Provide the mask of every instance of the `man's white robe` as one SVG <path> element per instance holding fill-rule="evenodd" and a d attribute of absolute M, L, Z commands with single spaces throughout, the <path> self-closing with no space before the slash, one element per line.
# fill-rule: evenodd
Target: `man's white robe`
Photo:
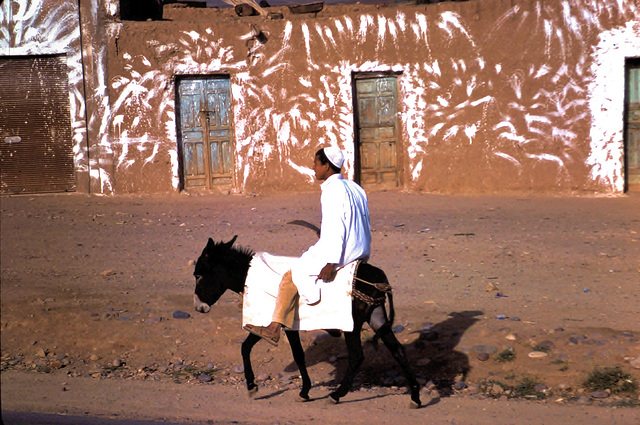
<path fill-rule="evenodd" d="M 314 304 L 320 301 L 321 296 L 320 285 L 315 284 L 321 269 L 327 264 L 337 264 L 337 269 L 358 259 L 366 260 L 370 257 L 371 234 L 369 213 L 367 196 L 363 189 L 354 182 L 343 178 L 342 174 L 333 174 L 322 183 L 321 206 L 322 216 L 321 235 L 317 243 L 310 247 L 292 266 L 292 279 L 297 288 L 302 300 L 308 304 Z"/>

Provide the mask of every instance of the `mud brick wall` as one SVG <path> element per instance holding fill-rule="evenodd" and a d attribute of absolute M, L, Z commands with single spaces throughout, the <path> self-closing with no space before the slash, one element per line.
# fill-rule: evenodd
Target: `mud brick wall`
<path fill-rule="evenodd" d="M 271 8 L 283 14 L 282 20 L 263 16 L 237 17 L 230 8 L 225 10 L 164 6 L 162 21 L 121 21 L 118 1 L 106 0 L 95 6 L 86 6 L 93 36 L 83 44 L 93 46 L 88 97 L 87 147 L 78 136 L 79 165 L 88 168 L 93 189 L 107 193 L 169 192 L 180 188 L 176 110 L 176 77 L 187 75 L 226 75 L 230 79 L 233 140 L 233 192 L 249 193 L 314 189 L 311 159 L 316 149 L 331 143 L 348 151 L 347 174 L 353 178 L 354 138 L 353 74 L 365 72 L 392 73 L 397 76 L 401 187 L 405 190 L 466 193 L 515 191 L 563 193 L 586 192 L 622 193 L 624 184 L 623 147 L 625 58 L 640 57 L 640 5 L 637 1 L 477 0 L 433 4 L 373 6 L 355 5 L 326 6 L 319 14 L 292 15 L 286 8 Z M 82 128 L 82 114 L 76 111 L 75 126 Z"/>

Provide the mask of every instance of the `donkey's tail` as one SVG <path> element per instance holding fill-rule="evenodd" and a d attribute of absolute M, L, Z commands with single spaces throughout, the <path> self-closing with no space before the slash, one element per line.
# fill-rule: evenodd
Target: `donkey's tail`
<path fill-rule="evenodd" d="M 391 291 L 390 291 L 386 293 L 387 295 L 389 305 L 388 320 L 390 325 L 393 326 L 394 321 L 395 317 L 395 311 L 393 301 L 393 296 Z"/>
<path fill-rule="evenodd" d="M 388 311 L 384 307 L 387 323 L 383 326 L 388 326 L 393 333 L 393 325 L 395 318 L 395 311 L 392 292 L 389 285 L 389 289 L 385 293 L 389 304 Z M 371 343 L 372 341 L 373 347 L 377 349 L 380 337 L 377 331 L 372 338 Z"/>

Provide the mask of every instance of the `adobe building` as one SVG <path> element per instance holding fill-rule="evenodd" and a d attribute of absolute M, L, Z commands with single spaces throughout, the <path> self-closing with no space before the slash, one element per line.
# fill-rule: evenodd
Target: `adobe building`
<path fill-rule="evenodd" d="M 0 160 L 2 193 L 65 191 L 112 194 L 214 190 L 224 193 L 260 193 L 314 190 L 312 159 L 316 149 L 333 144 L 347 151 L 346 174 L 369 190 L 386 189 L 453 193 L 516 192 L 621 194 L 640 185 L 640 0 L 480 0 L 370 5 L 355 4 L 270 7 L 203 8 L 204 3 L 116 0 L 5 0 L 0 6 Z"/>

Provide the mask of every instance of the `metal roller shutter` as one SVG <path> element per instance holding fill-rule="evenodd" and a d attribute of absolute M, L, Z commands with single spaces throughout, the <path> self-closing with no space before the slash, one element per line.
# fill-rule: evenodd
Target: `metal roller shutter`
<path fill-rule="evenodd" d="M 25 193 L 74 191 L 76 187 L 69 103 L 68 69 L 65 56 L 0 57 L 0 193 Z"/>

